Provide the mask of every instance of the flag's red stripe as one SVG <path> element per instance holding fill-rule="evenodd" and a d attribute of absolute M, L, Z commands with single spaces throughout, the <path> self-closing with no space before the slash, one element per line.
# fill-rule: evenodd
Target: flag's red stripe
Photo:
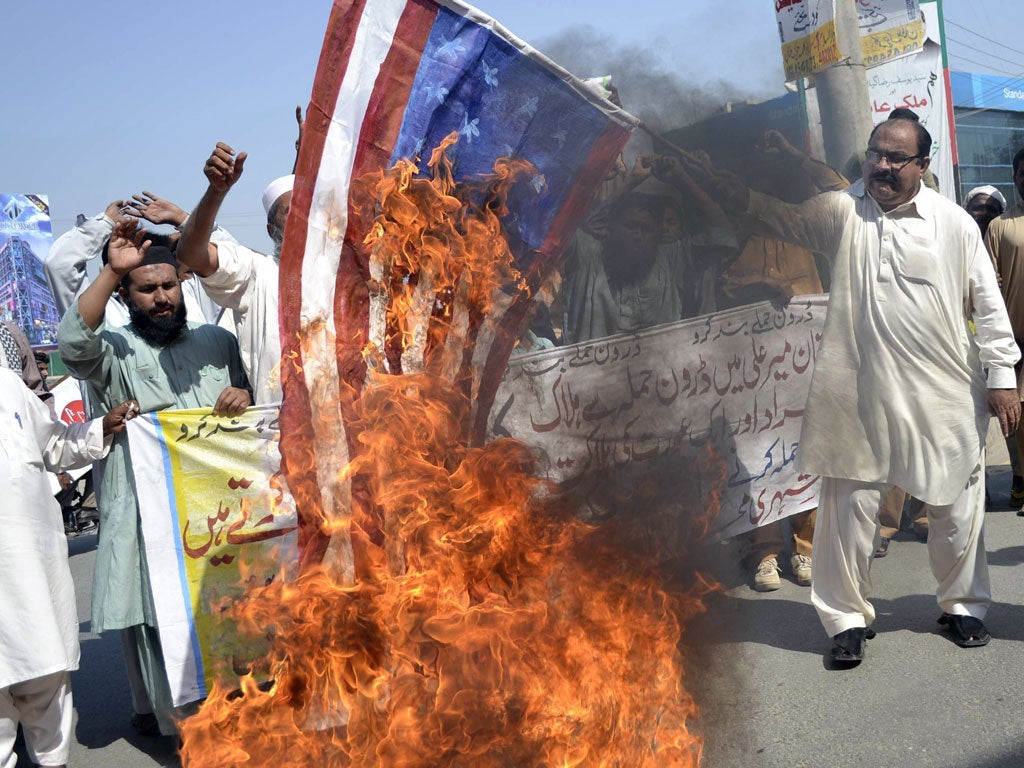
<path fill-rule="evenodd" d="M 351 177 L 353 181 L 387 169 L 396 143 L 421 57 L 438 12 L 438 6 L 428 0 L 409 0 L 396 27 L 392 45 L 377 76 L 360 131 Z M 358 391 L 366 375 L 362 353 L 368 341 L 369 308 L 366 282 L 368 278 L 368 256 L 362 243 L 369 221 L 352 207 L 350 199 L 349 218 L 340 268 L 336 277 L 334 314 L 339 378 Z M 350 451 L 356 450 L 355 435 L 349 434 Z M 347 402 L 342 404 L 344 416 L 351 416 Z"/>
<path fill-rule="evenodd" d="M 584 216 L 590 208 L 597 190 L 608 174 L 609 170 L 630 137 L 630 131 L 622 126 L 611 121 L 594 143 L 559 211 L 552 223 L 539 250 L 548 259 L 561 256 Z"/>
<path fill-rule="evenodd" d="M 395 30 L 391 46 L 379 70 L 361 125 L 350 180 L 354 182 L 368 174 L 377 173 L 387 168 L 400 130 L 406 107 L 425 44 L 437 15 L 437 4 L 422 0 L 410 0 L 404 9 Z M 340 383 L 341 399 L 340 406 L 350 458 L 360 450 L 355 408 L 356 401 L 365 380 L 366 370 L 363 354 L 369 339 L 368 255 L 363 243 L 371 219 L 353 207 L 350 197 L 348 223 L 334 289 L 334 310 L 337 374 Z M 358 475 L 351 478 L 351 497 L 355 506 L 369 496 Z M 376 538 L 372 509 L 363 509 L 359 518 L 371 542 Z"/>
<path fill-rule="evenodd" d="M 552 263 L 561 256 L 590 206 L 598 188 L 630 136 L 630 132 L 619 124 L 610 123 L 594 143 L 548 232 L 526 277 L 531 293 L 536 292 L 542 278 L 546 276 Z M 475 413 L 473 435 L 474 443 L 482 443 L 486 435 L 487 417 L 493 405 L 496 392 L 532 301 L 530 297 L 520 296 L 507 311 L 500 322 L 481 374 Z"/>
<path fill-rule="evenodd" d="M 352 53 L 359 19 L 365 10 L 366 0 L 335 0 L 325 37 L 306 119 L 297 170 L 297 181 L 293 194 L 280 264 L 279 295 L 279 328 L 282 350 L 281 376 L 284 396 L 281 414 L 281 466 L 297 504 L 300 523 L 299 539 L 302 563 L 319 562 L 328 542 L 319 530 L 317 510 L 323 507 L 315 472 L 312 432 L 312 412 L 308 388 L 303 375 L 301 347 L 299 343 L 302 303 L 301 284 L 302 264 L 308 232 L 308 219 L 321 158 L 342 82 Z"/>

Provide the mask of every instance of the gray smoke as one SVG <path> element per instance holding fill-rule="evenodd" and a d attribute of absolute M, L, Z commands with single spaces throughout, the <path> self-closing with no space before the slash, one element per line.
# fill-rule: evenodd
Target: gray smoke
<path fill-rule="evenodd" d="M 663 132 L 691 124 L 722 110 L 726 103 L 752 99 L 758 101 L 779 93 L 758 93 L 721 79 L 693 82 L 680 75 L 662 47 L 656 49 L 616 43 L 612 37 L 603 35 L 592 27 L 586 25 L 573 28 L 543 42 L 537 47 L 555 61 L 581 78 L 603 75 L 611 75 L 625 109 L 642 120 L 653 130 Z"/>

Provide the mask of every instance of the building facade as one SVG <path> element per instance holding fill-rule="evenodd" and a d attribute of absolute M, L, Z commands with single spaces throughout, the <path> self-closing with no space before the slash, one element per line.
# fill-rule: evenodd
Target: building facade
<path fill-rule="evenodd" d="M 1024 79 L 950 71 L 950 80 L 956 132 L 959 179 L 959 199 L 962 200 L 970 189 L 983 185 L 993 185 L 1001 191 L 1011 206 L 1020 200 L 1013 185 L 1012 158 L 1019 149 L 1024 148 Z"/>

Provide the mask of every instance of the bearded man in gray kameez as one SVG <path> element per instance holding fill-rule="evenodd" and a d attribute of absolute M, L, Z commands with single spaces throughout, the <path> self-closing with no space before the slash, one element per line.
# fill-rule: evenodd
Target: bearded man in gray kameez
<path fill-rule="evenodd" d="M 921 183 L 929 164 L 931 138 L 911 110 L 898 110 L 871 132 L 862 179 L 845 191 L 821 194 L 800 205 L 789 205 L 748 190 L 732 175 L 711 171 L 709 181 L 729 205 L 758 218 L 781 238 L 828 255 L 832 261 L 832 284 L 827 316 L 805 411 L 799 457 L 800 471 L 822 476 L 812 575 L 812 601 L 833 644 L 829 655 L 838 663 L 860 662 L 876 613 L 867 599 L 879 506 L 887 491 L 895 485 L 928 504 L 930 564 L 937 583 L 940 620 L 961 647 L 985 645 L 990 637 L 982 621 L 992 598 L 982 532 L 984 512 L 984 449 L 990 417 L 996 415 L 1005 436 L 1014 432 L 1021 416 L 1013 364 L 1020 358 L 991 263 L 976 224 L 965 211 Z"/>
<path fill-rule="evenodd" d="M 109 243 L 107 265 L 63 316 L 58 331 L 59 352 L 70 373 L 89 385 L 92 402 L 104 410 L 124 400 L 134 399 L 143 413 L 167 409 L 211 408 L 215 414 L 238 415 L 252 402 L 234 335 L 219 327 L 187 322 L 176 260 L 169 249 L 141 241 L 145 233 L 135 233 L 131 221 L 118 224 Z M 102 476 L 100 500 L 100 527 L 92 597 L 92 631 L 127 630 L 132 642 L 123 643 L 128 665 L 138 662 L 148 701 L 132 700 L 137 712 L 132 724 L 142 733 L 175 734 L 171 697 L 156 627 L 157 623 L 144 551 L 127 437 L 120 434 L 114 442 Z M 123 328 L 105 325 L 106 304 L 116 290 L 128 307 L 131 322 Z"/>

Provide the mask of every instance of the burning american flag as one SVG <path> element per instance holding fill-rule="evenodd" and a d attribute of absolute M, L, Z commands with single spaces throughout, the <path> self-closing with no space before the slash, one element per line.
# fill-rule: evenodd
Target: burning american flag
<path fill-rule="evenodd" d="M 270 638 L 273 649 L 260 670 L 275 682 L 266 688 L 245 677 L 236 690 L 214 690 L 199 713 L 182 724 L 185 766 L 498 766 L 697 765 L 701 742 L 686 727 L 696 708 L 682 687 L 678 649 L 681 621 L 700 608 L 701 585 L 684 601 L 666 590 L 645 531 L 584 525 L 569 511 L 544 504 L 528 447 L 506 439 L 483 444 L 487 411 L 538 289 L 585 215 L 636 121 L 475 9 L 450 0 L 337 0 L 333 6 L 307 117 L 281 262 L 282 466 L 302 517 L 303 569 L 297 581 L 277 580 L 236 607 L 240 625 Z"/>

